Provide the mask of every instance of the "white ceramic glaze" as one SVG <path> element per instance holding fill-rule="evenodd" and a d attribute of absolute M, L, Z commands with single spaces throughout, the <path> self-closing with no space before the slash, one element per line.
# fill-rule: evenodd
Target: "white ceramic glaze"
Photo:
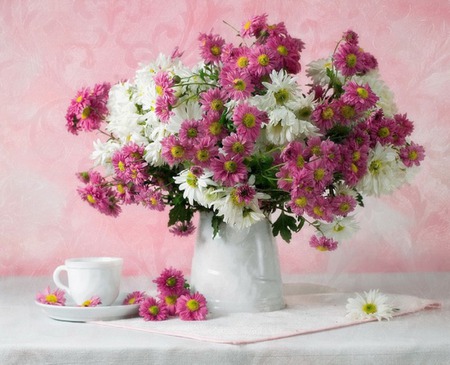
<path fill-rule="evenodd" d="M 285 307 L 279 261 L 278 250 L 267 220 L 259 222 L 246 229 L 237 230 L 227 225 L 222 225 L 219 234 L 213 239 L 213 230 L 211 226 L 211 214 L 201 213 L 192 265 L 190 283 L 193 289 L 200 292 L 206 297 L 209 309 L 212 313 L 259 312 L 275 311 Z"/>
<path fill-rule="evenodd" d="M 94 296 L 100 297 L 103 306 L 107 306 L 112 304 L 118 296 L 120 291 L 120 284 L 123 259 L 112 257 L 87 257 L 85 258 L 73 258 L 65 260 L 65 264 L 57 267 L 53 274 L 53 279 L 56 285 L 61 289 L 65 290 L 73 299 L 77 305 L 80 305 Z M 60 277 L 61 271 L 67 271 L 68 285 L 63 284 Z"/>

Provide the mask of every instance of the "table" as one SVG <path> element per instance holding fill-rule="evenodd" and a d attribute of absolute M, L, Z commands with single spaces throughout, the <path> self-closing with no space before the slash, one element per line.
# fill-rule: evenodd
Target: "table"
<path fill-rule="evenodd" d="M 450 273 L 379 273 L 371 274 L 307 275 L 284 278 L 287 291 L 291 290 L 292 284 L 299 281 L 330 286 L 349 292 L 377 289 L 386 293 L 406 294 L 440 300 L 442 308 L 394 318 L 391 322 L 374 322 L 328 331 L 276 340 L 244 345 L 217 344 L 213 343 L 115 328 L 109 328 L 87 323 L 72 323 L 53 320 L 45 316 L 34 302 L 34 295 L 52 282 L 49 277 L 0 277 L 0 364 L 40 364 L 196 364 L 334 364 L 396 364 L 450 364 Z M 145 289 L 152 281 L 146 278 L 127 278 L 123 278 L 123 287 L 128 290 Z"/>

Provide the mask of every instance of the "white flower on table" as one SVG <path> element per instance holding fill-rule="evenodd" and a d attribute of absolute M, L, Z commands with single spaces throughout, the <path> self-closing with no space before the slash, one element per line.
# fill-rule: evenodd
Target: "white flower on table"
<path fill-rule="evenodd" d="M 379 290 L 370 290 L 369 292 L 365 292 L 362 294 L 356 293 L 356 298 L 348 298 L 348 302 L 346 306 L 347 312 L 346 316 L 352 319 L 357 320 L 373 319 L 374 318 L 380 321 L 384 319 L 388 320 L 392 319 L 393 314 L 397 309 L 390 304 L 387 296 L 379 292 Z"/>

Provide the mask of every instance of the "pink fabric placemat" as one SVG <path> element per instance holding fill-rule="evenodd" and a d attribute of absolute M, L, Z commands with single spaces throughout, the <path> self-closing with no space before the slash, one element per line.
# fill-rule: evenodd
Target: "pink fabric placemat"
<path fill-rule="evenodd" d="M 141 318 L 137 318 L 109 321 L 99 321 L 89 322 L 97 325 L 122 328 L 153 333 L 188 338 L 197 340 L 228 344 L 245 344 L 278 339 L 340 328 L 370 322 L 375 320 L 356 321 L 346 318 L 346 307 L 348 297 L 354 297 L 354 293 L 321 293 L 323 294 L 300 295 L 285 296 L 287 307 L 280 311 L 261 313 L 237 313 L 219 316 L 210 316 L 204 321 L 183 321 L 176 317 L 165 321 L 153 322 L 146 322 Z M 392 305 L 400 310 L 394 313 L 394 317 L 415 313 L 423 310 L 440 308 L 441 304 L 435 301 L 411 296 L 388 294 Z"/>

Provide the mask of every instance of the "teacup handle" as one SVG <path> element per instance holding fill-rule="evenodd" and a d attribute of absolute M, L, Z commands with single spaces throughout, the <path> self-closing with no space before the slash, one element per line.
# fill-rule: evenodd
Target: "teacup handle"
<path fill-rule="evenodd" d="M 57 287 L 64 290 L 68 293 L 70 292 L 68 287 L 62 283 L 59 276 L 62 270 L 63 271 L 67 271 L 67 269 L 65 265 L 59 265 L 55 270 L 53 274 L 53 279 Z"/>

